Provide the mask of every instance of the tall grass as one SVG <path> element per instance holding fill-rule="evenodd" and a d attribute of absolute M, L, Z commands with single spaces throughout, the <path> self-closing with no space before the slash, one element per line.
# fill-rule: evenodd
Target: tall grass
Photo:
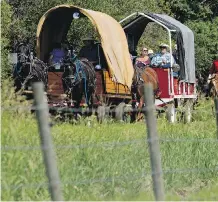
<path fill-rule="evenodd" d="M 144 122 L 133 124 L 123 124 L 113 123 L 100 125 L 94 122 L 90 128 L 82 124 L 78 125 L 74 125 L 67 123 L 56 123 L 51 129 L 54 143 L 56 147 L 56 151 L 58 164 L 65 200 L 153 200 L 150 162 L 148 150 L 148 146 L 146 142 L 146 130 Z M 195 194 L 202 190 L 201 196 L 209 200 L 213 195 L 216 196 L 216 189 L 218 181 L 217 170 L 213 169 L 218 166 L 217 141 L 191 141 L 197 139 L 215 138 L 216 133 L 215 120 L 210 110 L 210 102 L 203 101 L 196 111 L 193 122 L 189 124 L 176 123 L 171 125 L 163 118 L 158 119 L 158 129 L 160 140 L 162 163 L 163 170 L 168 171 L 164 173 L 164 182 L 167 195 L 167 199 L 180 200 L 189 198 L 199 200 Z M 51 200 L 46 185 L 47 180 L 41 152 L 38 148 L 40 145 L 36 121 L 33 114 L 15 112 L 10 111 L 2 111 L 2 146 L 8 146 L 11 148 L 21 146 L 15 150 L 2 150 L 2 200 Z M 209 185 L 213 187 L 210 189 L 205 189 Z M 164 141 L 165 140 L 175 140 L 179 141 Z M 182 139 L 186 141 L 177 140 Z"/>

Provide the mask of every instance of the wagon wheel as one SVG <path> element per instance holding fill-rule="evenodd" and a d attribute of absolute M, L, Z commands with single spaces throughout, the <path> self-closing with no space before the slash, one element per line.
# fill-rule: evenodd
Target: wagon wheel
<path fill-rule="evenodd" d="M 130 123 L 131 121 L 131 116 L 133 109 L 131 105 L 126 104 L 124 107 L 124 120 L 126 123 Z"/>
<path fill-rule="evenodd" d="M 98 106 L 97 111 L 97 119 L 99 123 L 102 123 L 104 121 L 106 113 L 106 109 L 105 106 Z"/>
<path fill-rule="evenodd" d="M 115 108 L 115 119 L 118 121 L 124 121 L 124 110 L 125 104 L 126 103 L 122 102 L 117 106 Z"/>
<path fill-rule="evenodd" d="M 185 107 L 184 116 L 183 114 L 184 118 L 184 123 L 190 123 L 192 120 L 192 102 L 189 100 L 187 100 L 184 107 Z"/>
<path fill-rule="evenodd" d="M 171 123 L 175 123 L 176 121 L 176 111 L 174 102 L 170 104 L 167 106 L 166 112 L 166 116 L 167 120 Z"/>
<path fill-rule="evenodd" d="M 110 117 L 110 106 L 106 106 L 105 109 L 105 117 L 106 119 Z"/>

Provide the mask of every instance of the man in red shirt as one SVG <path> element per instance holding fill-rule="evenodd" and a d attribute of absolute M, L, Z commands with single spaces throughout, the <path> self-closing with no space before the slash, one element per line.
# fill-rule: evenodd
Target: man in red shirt
<path fill-rule="evenodd" d="M 210 70 L 210 71 L 209 75 L 210 74 L 218 73 L 218 60 L 214 60 L 212 66 Z"/>

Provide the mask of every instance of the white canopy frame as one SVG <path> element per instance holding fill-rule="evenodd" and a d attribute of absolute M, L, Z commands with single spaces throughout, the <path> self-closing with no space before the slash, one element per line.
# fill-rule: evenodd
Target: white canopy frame
<path fill-rule="evenodd" d="M 144 13 L 140 12 L 136 12 L 134 13 L 133 13 L 120 21 L 118 22 L 121 24 L 126 21 L 132 17 L 136 16 L 140 16 L 140 15 L 145 17 L 158 24 L 162 27 L 167 30 L 169 39 L 169 45 L 170 53 L 172 57 L 172 36 L 171 32 L 176 32 L 176 30 L 170 29 L 162 23 L 153 18 L 152 18 Z M 168 83 L 171 83 L 171 88 L 169 84 L 168 87 L 168 91 L 170 95 L 174 95 L 174 87 L 173 72 L 172 68 L 171 68 L 170 69 L 170 73 L 168 70 L 168 78 L 172 79 L 170 80 L 172 81 Z M 173 63 L 173 58 L 171 57 L 170 66 L 171 67 L 172 67 Z"/>

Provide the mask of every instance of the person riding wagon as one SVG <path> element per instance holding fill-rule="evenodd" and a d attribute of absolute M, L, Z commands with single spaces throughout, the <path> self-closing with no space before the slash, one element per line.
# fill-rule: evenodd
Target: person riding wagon
<path fill-rule="evenodd" d="M 52 52 L 50 53 L 49 64 L 53 66 L 56 70 L 60 69 L 62 64 L 62 61 L 66 55 L 66 53 L 61 43 L 54 43 Z"/>
<path fill-rule="evenodd" d="M 151 66 L 165 68 L 169 68 L 175 65 L 176 63 L 176 62 L 172 54 L 171 54 L 166 50 L 170 47 L 166 44 L 162 43 L 159 47 L 160 48 L 160 52 L 155 55 L 154 56 L 151 61 Z M 176 77 L 178 77 L 178 73 L 177 72 L 173 72 L 173 76 Z M 172 63 L 171 65 L 171 61 L 172 59 Z"/>
<path fill-rule="evenodd" d="M 92 35 L 88 35 L 90 36 L 84 38 L 83 41 L 84 45 L 79 52 L 78 56 L 81 58 L 85 58 L 95 66 L 95 69 L 101 69 L 103 65 L 104 67 L 106 63 L 104 56 L 102 47 L 100 46 Z"/>
<path fill-rule="evenodd" d="M 135 65 L 137 65 L 137 66 L 142 68 L 147 66 L 150 65 L 150 59 L 148 55 L 148 49 L 144 47 L 145 48 L 142 48 L 140 56 L 137 58 L 136 57 Z"/>

